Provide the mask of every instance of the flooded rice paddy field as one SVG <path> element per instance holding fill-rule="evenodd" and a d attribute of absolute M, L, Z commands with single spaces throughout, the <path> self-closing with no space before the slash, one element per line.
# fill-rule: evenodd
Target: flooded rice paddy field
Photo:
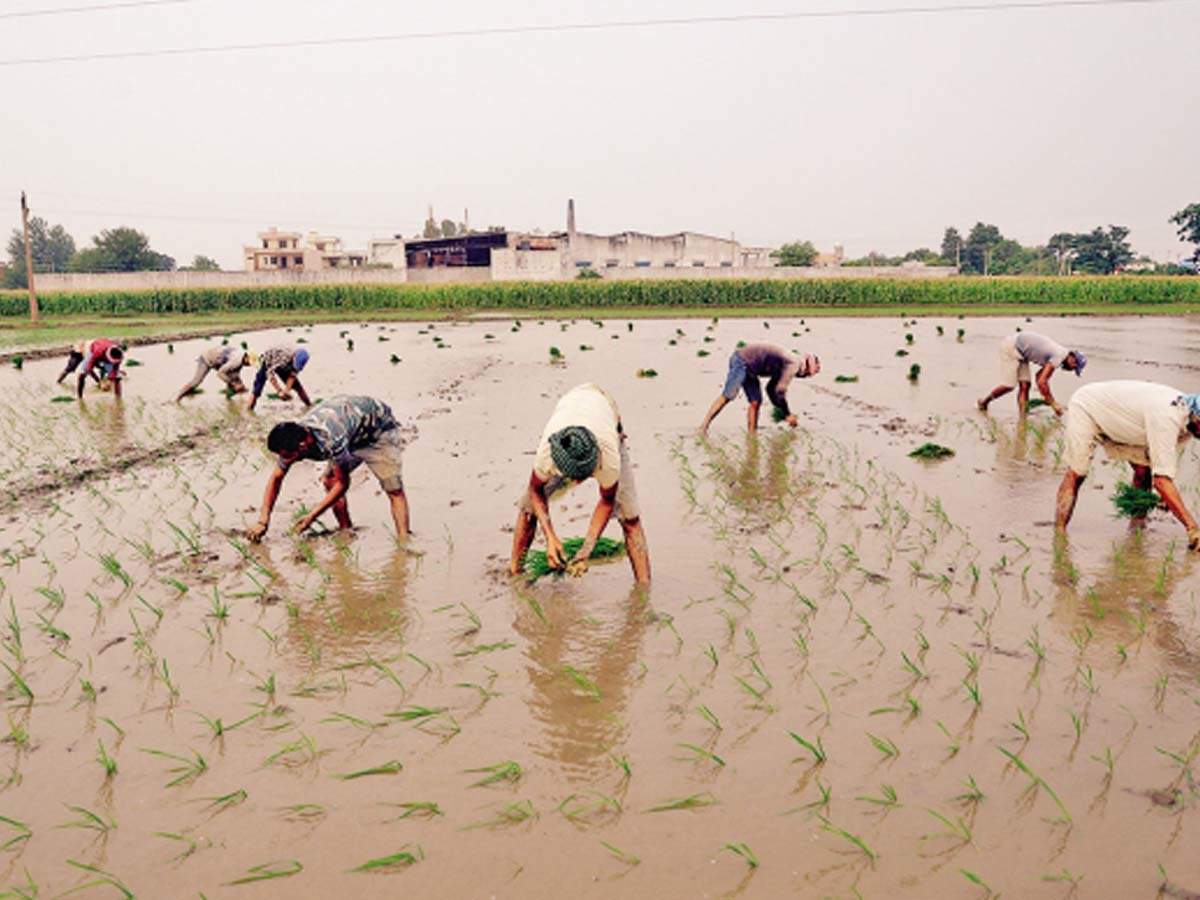
<path fill-rule="evenodd" d="M 548 322 L 319 326 L 233 336 L 259 347 L 303 337 L 313 356 L 302 377 L 314 398 L 355 391 L 384 398 L 410 430 L 404 472 L 416 535 L 407 551 L 395 548 L 385 499 L 364 466 L 352 479 L 353 535 L 291 538 L 285 524 L 322 495 L 315 463 L 294 468 L 265 543 L 245 543 L 270 465 L 264 432 L 296 407 L 267 399 L 254 417 L 221 396 L 215 375 L 181 408 L 164 403 L 189 376 L 204 340 L 135 349 L 123 403 L 90 390 L 83 405 L 51 402 L 59 360 L 0 374 L 0 610 L 5 714 L 0 752 L 0 883 L 20 896 L 128 892 L 141 896 L 698 897 L 1151 897 L 1200 891 L 1195 758 L 1200 750 L 1200 573 L 1179 526 L 1160 511 L 1141 536 L 1114 517 L 1109 496 L 1125 473 L 1098 455 L 1065 548 L 1054 549 L 1051 524 L 1063 429 L 1044 409 L 1019 426 L 1011 395 L 981 416 L 973 401 L 996 383 L 996 341 L 1015 326 L 1038 329 L 1089 353 L 1088 380 L 1142 377 L 1196 390 L 1197 323 L 1171 319 L 896 319 Z M 601 383 L 616 397 L 630 441 L 656 580 L 646 593 L 635 592 L 626 560 L 597 565 L 582 579 L 523 584 L 505 576 L 516 496 L 527 480 L 536 441 L 559 393 L 584 380 Z M 819 353 L 824 372 L 789 391 L 802 428 L 765 424 L 757 441 L 746 441 L 742 400 L 719 416 L 706 443 L 693 436 L 739 338 Z M 596 493 L 584 486 L 553 507 L 560 535 L 583 535 Z M 1188 504 L 1200 508 L 1195 449 L 1187 446 L 1180 478 Z M 927 439 L 955 448 L 954 458 L 930 464 L 906 456 Z M 1061 372 L 1052 384 L 1063 402 L 1080 381 Z"/>

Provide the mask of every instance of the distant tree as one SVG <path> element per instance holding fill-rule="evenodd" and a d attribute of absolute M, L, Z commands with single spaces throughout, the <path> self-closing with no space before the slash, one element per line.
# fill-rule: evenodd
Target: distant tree
<path fill-rule="evenodd" d="M 196 255 L 190 265 L 182 268 L 186 271 L 220 271 L 220 265 L 214 260 L 209 257 L 202 255 Z"/>
<path fill-rule="evenodd" d="M 927 265 L 943 265 L 943 257 L 930 249 L 922 247 L 908 252 L 901 257 L 901 262 L 917 262 Z"/>
<path fill-rule="evenodd" d="M 40 217 L 34 216 L 29 219 L 30 243 L 35 272 L 65 272 L 75 251 L 75 241 L 61 225 L 48 226 L 47 222 Z M 24 288 L 27 282 L 24 237 L 21 229 L 14 229 L 7 244 L 9 267 L 5 274 L 5 287 Z"/>
<path fill-rule="evenodd" d="M 946 227 L 940 248 L 941 256 L 945 263 L 953 265 L 957 262 L 959 251 L 962 245 L 962 239 L 960 234 L 956 228 L 952 227 Z"/>
<path fill-rule="evenodd" d="M 1091 274 L 1113 274 L 1133 260 L 1135 256 L 1127 240 L 1129 229 L 1123 226 L 1111 225 L 1106 229 L 1098 227 L 1087 233 L 1075 235 L 1073 241 L 1074 271 Z"/>
<path fill-rule="evenodd" d="M 1057 265 L 1057 271 L 1059 275 L 1067 274 L 1069 264 L 1074 256 L 1076 235 L 1063 232 L 1052 235 L 1047 244 L 1047 250 L 1052 253 Z"/>
<path fill-rule="evenodd" d="M 423 239 L 433 239 L 441 236 L 440 229 L 431 214 L 425 221 L 423 228 L 422 235 Z"/>
<path fill-rule="evenodd" d="M 995 247 L 1004 240 L 997 226 L 977 222 L 968 235 L 962 249 L 962 271 L 977 274 L 991 273 L 991 257 Z"/>
<path fill-rule="evenodd" d="M 1193 261 L 1200 264 L 1200 203 L 1192 203 L 1172 216 L 1169 222 L 1178 226 L 1177 234 L 1181 242 L 1192 243 L 1195 247 L 1192 257 Z"/>
<path fill-rule="evenodd" d="M 457 236 L 458 230 L 456 223 L 449 219 L 443 219 L 440 226 L 440 236 L 448 238 Z"/>
<path fill-rule="evenodd" d="M 786 243 L 771 254 L 777 261 L 778 265 L 790 267 L 807 267 L 813 265 L 818 254 L 817 250 L 810 241 Z"/>
<path fill-rule="evenodd" d="M 76 253 L 70 264 L 71 271 L 84 272 L 171 270 L 175 269 L 175 259 L 152 250 L 146 235 L 130 227 L 121 226 L 103 231 L 93 238 L 93 245 Z"/>

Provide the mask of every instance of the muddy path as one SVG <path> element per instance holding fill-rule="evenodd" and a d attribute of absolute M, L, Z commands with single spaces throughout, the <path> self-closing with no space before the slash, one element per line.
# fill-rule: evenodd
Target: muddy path
<path fill-rule="evenodd" d="M 1019 426 L 1007 397 L 985 418 L 972 405 L 995 381 L 995 342 L 1014 326 L 1037 329 L 1089 350 L 1089 378 L 1151 377 L 1189 388 L 1187 367 L 1200 332 L 1191 320 L 893 320 L 479 322 L 298 328 L 263 337 L 306 341 L 313 355 L 304 380 L 315 396 L 368 391 L 421 430 L 404 457 L 415 539 L 403 549 L 392 541 L 386 501 L 364 466 L 352 479 L 353 533 L 290 537 L 287 522 L 320 499 L 319 466 L 301 463 L 289 477 L 268 539 L 250 546 L 239 531 L 254 519 L 270 465 L 261 435 L 295 406 L 267 399 L 252 418 L 209 388 L 180 407 L 161 403 L 186 378 L 203 341 L 143 349 L 121 406 L 90 393 L 82 406 L 52 403 L 54 360 L 0 373 L 0 443 L 5 491 L 31 486 L 40 466 L 88 468 L 89 478 L 51 488 L 35 514 L 10 506 L 0 521 L 0 635 L 8 735 L 0 749 L 0 883 L 54 895 L 98 879 L 143 896 L 527 896 L 964 897 L 1186 897 L 1196 892 L 1200 575 L 1175 523 L 1155 512 L 1145 533 L 1130 534 L 1107 500 L 1123 472 L 1097 457 L 1066 546 L 1055 546 L 1047 525 L 1060 472 L 1061 425 L 1043 410 Z M 605 384 L 622 408 L 656 577 L 649 591 L 634 591 L 625 559 L 595 565 L 584 578 L 515 583 L 504 575 L 515 508 L 543 424 L 561 391 L 585 380 Z M 823 375 L 790 391 L 800 429 L 768 425 L 748 442 L 741 400 L 719 416 L 706 443 L 693 436 L 738 339 L 765 339 L 822 355 Z M 584 486 L 554 504 L 560 535 L 583 534 L 596 494 Z M 1179 478 L 1188 504 L 1200 508 L 1196 449 L 1186 448 Z M 953 459 L 927 464 L 906 455 L 927 439 L 955 448 Z M 1080 381 L 1060 374 L 1053 386 L 1063 401 Z M 1149 375 L 1138 362 L 1152 345 L 1162 366 Z"/>

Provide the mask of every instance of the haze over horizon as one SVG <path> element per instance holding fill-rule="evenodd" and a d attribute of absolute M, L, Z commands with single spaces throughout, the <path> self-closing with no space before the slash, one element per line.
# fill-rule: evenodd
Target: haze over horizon
<path fill-rule="evenodd" d="M 519 10 L 468 0 L 449 7 L 411 8 L 362 0 L 331 4 L 206 0 L 21 18 L 19 12 L 52 9 L 51 0 L 22 0 L 0 16 L 5 42 L 0 68 L 10 99 L 0 114 L 4 237 L 18 224 L 18 196 L 27 189 L 34 214 L 67 227 L 82 248 L 101 229 L 130 224 L 183 265 L 201 253 L 240 269 L 242 245 L 266 226 L 332 232 L 356 249 L 372 237 L 417 233 L 430 203 L 438 219 L 470 216 L 472 226 L 560 229 L 573 196 L 580 230 L 733 233 L 747 245 L 809 239 L 824 251 L 841 242 L 849 256 L 937 247 L 945 227 L 988 222 L 1024 244 L 1041 244 L 1055 232 L 1125 224 L 1136 252 L 1171 261 L 1187 253 L 1167 218 L 1200 196 L 1194 153 L 1200 142 L 1194 43 L 1200 22 L 1197 0 L 1153 4 L 859 16 L 497 35 L 7 66 L 9 60 L 169 48 L 620 20 L 882 8 L 865 0 L 727 5 L 713 0 L 591 3 L 535 0 Z"/>

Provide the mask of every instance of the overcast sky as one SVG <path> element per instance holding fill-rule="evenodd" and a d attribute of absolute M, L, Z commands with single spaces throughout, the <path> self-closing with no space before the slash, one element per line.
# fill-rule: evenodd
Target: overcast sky
<path fill-rule="evenodd" d="M 498 36 L 27 66 L 0 66 L 0 195 L 9 210 L 0 225 L 17 224 L 18 192 L 27 189 L 35 213 L 67 226 L 82 246 L 100 229 L 125 224 L 147 231 L 155 248 L 186 262 L 199 252 L 240 268 L 242 245 L 267 226 L 338 233 L 353 247 L 373 237 L 418 230 L 430 203 L 438 216 L 460 219 L 466 206 L 473 226 L 563 228 L 567 197 L 575 197 L 581 230 L 706 231 L 761 245 L 808 238 L 825 250 L 840 241 L 851 255 L 938 246 L 944 226 L 989 222 L 1025 244 L 1111 222 L 1130 226 L 1135 250 L 1173 260 L 1184 250 L 1167 217 L 1200 196 L 1200 90 L 1197 83 L 1200 0 L 1154 5 L 860 17 Z M 167 6 L 7 19 L 5 13 L 98 2 L 94 0 L 6 0 L 0 6 L 0 59 L 498 26 L 896 5 L 904 0 L 682 0 L 411 3 L 291 0 L 188 0 Z"/>

